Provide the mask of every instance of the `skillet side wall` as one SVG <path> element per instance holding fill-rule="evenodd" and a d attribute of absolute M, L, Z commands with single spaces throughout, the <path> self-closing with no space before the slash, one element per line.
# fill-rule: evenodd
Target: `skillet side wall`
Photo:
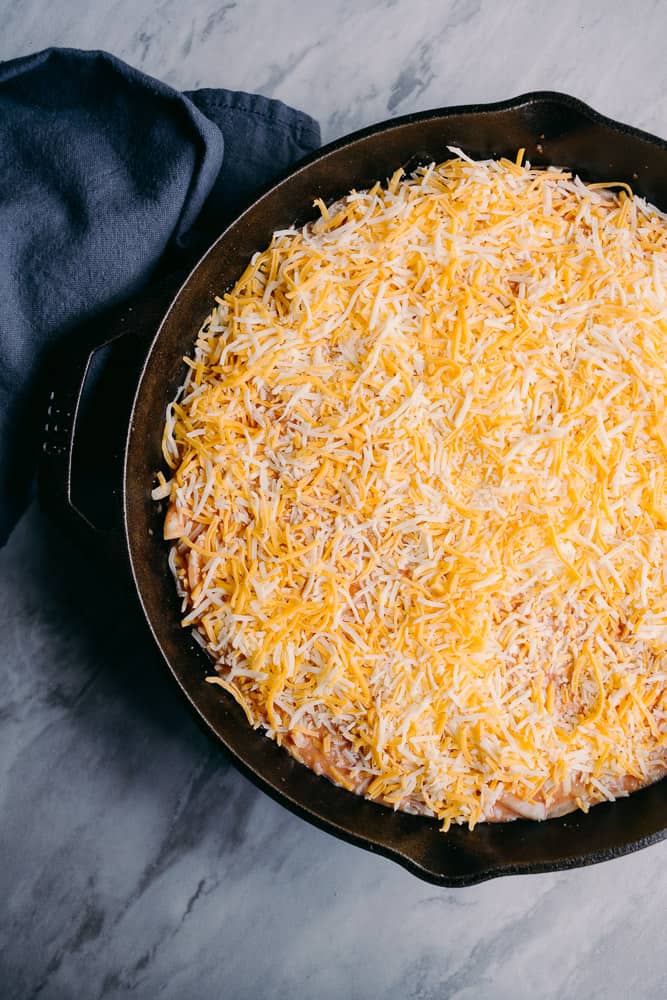
<path fill-rule="evenodd" d="M 409 172 L 419 164 L 449 158 L 448 146 L 459 146 L 471 157 L 514 156 L 522 146 L 532 165 L 565 165 L 587 180 L 624 181 L 657 206 L 667 209 L 667 143 L 606 119 L 564 94 L 531 94 L 503 104 L 432 112 L 384 123 L 325 148 L 274 186 L 225 231 L 196 267 L 172 303 L 149 352 L 136 395 L 127 443 L 124 482 L 125 529 L 132 570 L 146 618 L 167 663 L 193 708 L 251 778 L 276 799 L 335 835 L 392 858 L 427 880 L 446 885 L 471 884 L 497 875 L 550 870 L 594 863 L 641 848 L 667 835 L 666 780 L 616 803 L 597 806 L 589 815 L 577 814 L 541 823 L 482 824 L 473 831 L 458 827 L 443 835 L 435 821 L 396 813 L 337 788 L 291 759 L 288 754 L 249 726 L 241 709 L 217 688 L 202 682 L 211 665 L 209 657 L 180 625 L 180 608 L 167 562 L 168 548 L 161 537 L 164 508 L 149 498 L 157 470 L 165 467 L 160 453 L 164 411 L 185 377 L 183 355 L 191 353 L 197 331 L 213 307 L 213 299 L 234 284 L 254 252 L 267 246 L 275 230 L 314 219 L 313 200 L 319 196 L 327 202 L 388 177 L 402 164 Z"/>

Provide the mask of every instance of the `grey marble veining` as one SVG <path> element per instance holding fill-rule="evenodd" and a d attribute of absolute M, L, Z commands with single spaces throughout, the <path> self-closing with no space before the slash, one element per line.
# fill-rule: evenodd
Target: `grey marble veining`
<path fill-rule="evenodd" d="M 248 783 L 191 720 L 137 619 L 132 599 L 90 551 L 80 552 L 32 509 L 0 555 L 0 998 L 254 998 L 528 998 L 657 998 L 667 996 L 667 964 L 663 927 L 667 903 L 667 843 L 615 862 L 579 871 L 506 879 L 459 891 L 434 889 L 386 861 L 339 842 L 292 816 Z M 667 136 L 666 6 L 656 2 L 494 2 L 490 0 L 248 1 L 244 2 L 115 0 L 90 4 L 78 0 L 0 0 L 0 59 L 54 44 L 106 49 L 179 87 L 226 86 L 261 92 L 300 106 L 321 120 L 325 140 L 376 120 L 432 106 L 500 99 L 537 87 L 569 91 L 610 115 Z"/>
<path fill-rule="evenodd" d="M 667 133 L 667 67 L 663 46 L 666 15 L 662 0 L 601 0 L 546 2 L 542 0 L 240 0 L 194 0 L 186 4 L 179 0 L 96 0 L 95 4 L 79 0 L 1 0 L 0 58 L 5 59 L 53 44 L 107 49 L 177 87 L 223 86 L 261 92 L 303 108 L 321 121 L 324 141 L 374 121 L 424 108 L 502 99 L 533 89 L 559 89 L 576 95 L 605 113 L 659 134 Z"/>

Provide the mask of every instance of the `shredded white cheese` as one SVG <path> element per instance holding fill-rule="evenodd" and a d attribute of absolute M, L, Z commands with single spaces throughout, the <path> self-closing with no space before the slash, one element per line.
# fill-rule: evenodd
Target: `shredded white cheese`
<path fill-rule="evenodd" d="M 400 808 L 435 814 L 444 825 L 523 815 L 537 819 L 624 794 L 663 775 L 667 769 L 667 423 L 667 219 L 628 190 L 584 184 L 564 169 L 536 170 L 510 160 L 475 162 L 455 150 L 457 158 L 324 206 L 316 223 L 280 231 L 215 309 L 199 334 L 186 385 L 167 413 L 163 451 L 174 477 L 157 485 L 154 498 L 171 497 L 164 537 L 174 539 L 172 562 L 184 600 L 184 625 L 193 626 L 216 662 L 218 682 L 242 705 L 249 719 L 316 769 L 344 786 Z"/>

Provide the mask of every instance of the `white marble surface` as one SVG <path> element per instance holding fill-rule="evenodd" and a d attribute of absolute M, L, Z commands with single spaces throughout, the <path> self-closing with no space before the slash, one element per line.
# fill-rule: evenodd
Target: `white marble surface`
<path fill-rule="evenodd" d="M 131 602 L 112 581 L 96 579 L 89 553 L 77 553 L 32 510 L 0 556 L 0 901 L 0 995 L 4 998 L 238 998 L 476 998 L 666 997 L 667 965 L 663 927 L 667 903 L 667 843 L 615 862 L 580 871 L 500 880 L 462 891 L 439 890 L 423 884 L 391 863 L 341 843 L 288 814 L 243 779 L 191 721 L 133 615 Z M 241 2 L 117 0 L 0 0 L 0 59 L 54 44 L 106 49 L 179 87 L 224 86 L 262 92 L 300 106 L 321 120 L 325 140 L 378 119 L 432 106 L 500 99 L 537 87 L 571 91 L 607 114 L 667 136 L 667 5 L 652 2 L 437 0 L 302 0 Z"/>

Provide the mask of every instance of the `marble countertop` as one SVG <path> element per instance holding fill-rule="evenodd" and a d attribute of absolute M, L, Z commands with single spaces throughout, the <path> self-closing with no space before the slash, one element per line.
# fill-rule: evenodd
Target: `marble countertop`
<path fill-rule="evenodd" d="M 0 799 L 0 993 L 3 998 L 246 998 L 472 998 L 665 997 L 667 968 L 663 926 L 667 903 L 667 842 L 626 858 L 583 870 L 499 880 L 468 889 L 437 890 L 384 860 L 338 841 L 296 818 L 253 787 L 191 720 L 139 622 L 131 599 L 113 578 L 100 577 L 98 565 L 32 508 L 0 555 Z M 495 2 L 491 0 L 287 0 L 193 1 L 85 0 L 0 0 L 1 60 L 54 44 L 106 49 L 178 87 L 223 86 L 265 93 L 301 107 L 320 120 L 325 141 L 376 120 L 428 107 L 503 99 L 531 89 L 559 89 L 576 95 L 607 114 L 667 137 L 667 7 L 657 2 Z"/>

